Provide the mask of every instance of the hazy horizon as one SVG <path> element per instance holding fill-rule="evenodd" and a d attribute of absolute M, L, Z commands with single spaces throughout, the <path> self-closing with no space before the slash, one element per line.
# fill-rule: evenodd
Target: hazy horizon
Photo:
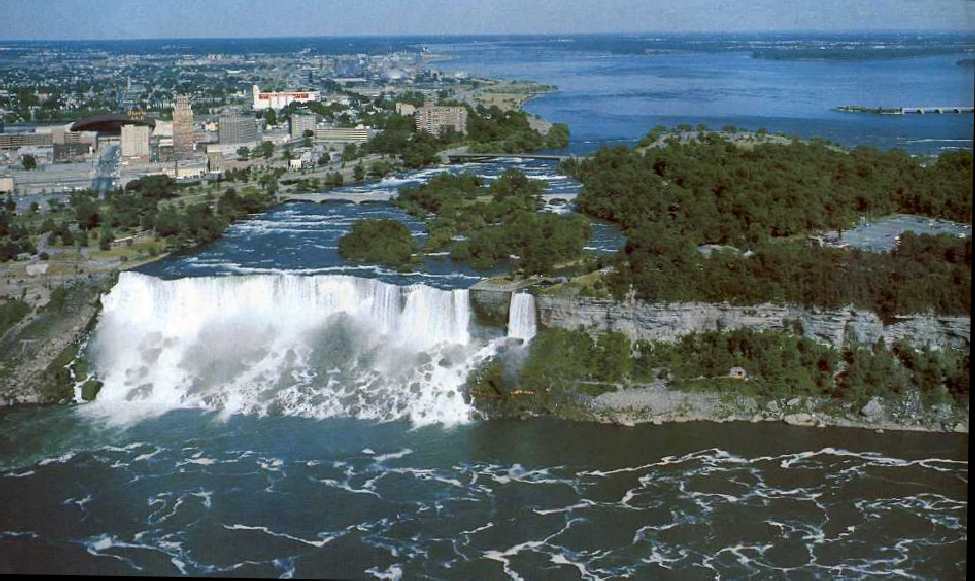
<path fill-rule="evenodd" d="M 662 0 L 539 0 L 530 4 L 516 0 L 481 2 L 477 0 L 372 0 L 366 4 L 351 5 L 332 1 L 280 0 L 271 5 L 253 0 L 211 0 L 202 6 L 190 0 L 174 0 L 164 3 L 141 0 L 60 0 L 42 3 L 25 0 L 0 0 L 0 11 L 6 15 L 0 27 L 0 41 L 94 41 L 382 37 L 620 35 L 681 33 L 686 34 L 891 33 L 975 33 L 975 1 L 963 0 L 753 0 L 747 3 L 728 0 L 688 0 L 678 5 Z"/>
<path fill-rule="evenodd" d="M 531 38 L 586 37 L 624 37 L 649 34 L 669 36 L 694 35 L 711 35 L 718 37 L 750 35 L 759 36 L 820 35 L 855 35 L 920 34 L 966 35 L 975 38 L 975 31 L 943 29 L 867 29 L 825 30 L 795 29 L 774 31 L 762 30 L 748 30 L 719 32 L 698 30 L 667 31 L 655 30 L 607 32 L 527 33 L 407 34 L 324 34 L 320 35 L 220 36 L 177 37 L 107 38 L 62 38 L 56 39 L 46 38 L 30 39 L 0 38 L 0 42 L 77 43 L 167 41 L 260 40 L 286 40 L 342 38 L 348 39 L 415 38 Z"/>

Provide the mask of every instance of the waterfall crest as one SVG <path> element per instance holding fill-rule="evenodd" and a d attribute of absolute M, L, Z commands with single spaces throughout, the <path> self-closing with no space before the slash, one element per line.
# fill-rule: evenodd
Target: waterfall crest
<path fill-rule="evenodd" d="M 402 287 L 375 280 L 343 276 L 259 276 L 192 278 L 169 281 L 126 271 L 112 290 L 103 297 L 103 311 L 87 351 L 94 371 L 105 384 L 90 412 L 115 417 L 156 415 L 177 407 L 199 407 L 223 412 L 323 417 L 344 416 L 382 420 L 409 419 L 416 424 L 465 422 L 471 412 L 461 393 L 468 371 L 492 353 L 493 344 L 473 342 L 467 290 L 440 290 L 422 285 Z"/>
<path fill-rule="evenodd" d="M 535 336 L 537 329 L 535 307 L 535 297 L 531 294 L 526 292 L 512 293 L 509 310 L 508 335 L 510 337 L 521 339 L 527 343 Z"/>

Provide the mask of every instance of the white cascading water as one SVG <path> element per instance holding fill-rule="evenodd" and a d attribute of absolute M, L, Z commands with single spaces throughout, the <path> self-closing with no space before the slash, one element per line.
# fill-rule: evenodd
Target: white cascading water
<path fill-rule="evenodd" d="M 376 280 L 342 276 L 260 276 L 191 278 L 169 281 L 126 271 L 103 300 L 103 311 L 88 350 L 93 369 L 105 386 L 87 412 L 123 421 L 160 414 L 174 408 L 193 407 L 222 411 L 225 415 L 238 413 L 331 417 L 342 416 L 385 421 L 406 418 L 417 424 L 465 422 L 471 410 L 461 393 L 469 371 L 495 352 L 495 342 L 475 341 L 469 332 L 470 316 L 467 290 L 442 290 L 420 285 L 401 287 Z"/>
<path fill-rule="evenodd" d="M 522 340 L 526 343 L 530 341 L 535 335 L 537 331 L 535 307 L 535 300 L 532 294 L 526 292 L 512 293 L 509 311 L 508 332 L 508 336 Z"/>

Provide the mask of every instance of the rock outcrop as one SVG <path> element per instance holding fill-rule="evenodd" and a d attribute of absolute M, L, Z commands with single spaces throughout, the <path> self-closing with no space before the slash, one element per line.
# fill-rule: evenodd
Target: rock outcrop
<path fill-rule="evenodd" d="M 945 432 L 968 432 L 968 405 L 953 406 L 946 401 L 929 407 L 920 406 L 920 393 L 915 390 L 885 399 L 877 397 L 871 399 L 857 411 L 850 403 L 838 405 L 828 398 L 802 397 L 785 401 L 772 399 L 764 400 L 748 396 L 670 389 L 661 383 L 649 386 L 620 388 L 587 400 L 578 406 L 583 412 L 572 414 L 572 419 L 582 419 L 624 425 L 647 423 L 657 424 L 693 421 L 716 421 L 783 422 L 794 426 L 815 427 L 833 426 L 870 429 Z M 562 410 L 545 410 L 556 415 Z"/>
<path fill-rule="evenodd" d="M 825 344 L 841 347 L 848 339 L 864 344 L 874 344 L 882 338 L 889 347 L 902 338 L 918 348 L 926 347 L 934 349 L 954 348 L 967 349 L 970 343 L 970 317 L 922 314 L 897 317 L 892 323 L 886 324 L 874 313 L 850 307 L 832 310 L 766 303 L 748 306 L 696 302 L 682 303 L 649 303 L 641 301 L 619 301 L 581 297 L 551 296 L 540 293 L 536 298 L 539 322 L 546 327 L 569 328 L 584 328 L 602 332 L 609 331 L 622 332 L 632 339 L 674 342 L 684 335 L 695 332 L 728 330 L 746 328 L 758 330 L 792 330 Z M 507 298 L 497 291 L 491 298 L 496 309 L 506 304 Z M 484 295 L 474 295 L 475 302 Z"/>
<path fill-rule="evenodd" d="M 116 277 L 114 273 L 90 278 L 80 278 L 70 284 L 63 305 L 59 308 L 46 307 L 31 315 L 26 323 L 5 336 L 0 341 L 0 406 L 23 404 L 46 404 L 69 400 L 73 395 L 70 373 L 66 367 L 73 359 L 100 310 L 100 295 L 114 284 Z"/>

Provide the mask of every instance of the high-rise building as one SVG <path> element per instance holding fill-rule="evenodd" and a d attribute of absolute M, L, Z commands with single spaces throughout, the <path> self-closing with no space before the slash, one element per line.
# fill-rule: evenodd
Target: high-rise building
<path fill-rule="evenodd" d="M 439 135 L 446 129 L 451 129 L 459 133 L 466 133 L 467 111 L 465 107 L 448 107 L 436 106 L 429 103 L 416 110 L 416 127 L 418 131 L 425 131 L 434 135 Z"/>
<path fill-rule="evenodd" d="M 257 131 L 257 120 L 253 116 L 247 115 L 242 115 L 240 109 L 232 108 L 224 111 L 220 114 L 219 121 L 219 142 L 222 144 L 247 144 L 256 142 L 258 140 Z"/>
<path fill-rule="evenodd" d="M 121 127 L 121 153 L 123 157 L 132 158 L 140 158 L 148 161 L 150 153 L 150 148 L 149 144 L 150 136 L 150 127 L 142 125 L 128 124 Z"/>
<path fill-rule="evenodd" d="M 191 155 L 194 150 L 193 112 L 189 95 L 177 95 L 173 115 L 173 136 L 174 154 L 178 157 L 185 157 Z"/>
<path fill-rule="evenodd" d="M 314 132 L 317 124 L 317 117 L 313 114 L 293 114 L 290 119 L 290 132 L 292 139 L 298 139 L 304 136 L 305 131 L 309 131 Z"/>

